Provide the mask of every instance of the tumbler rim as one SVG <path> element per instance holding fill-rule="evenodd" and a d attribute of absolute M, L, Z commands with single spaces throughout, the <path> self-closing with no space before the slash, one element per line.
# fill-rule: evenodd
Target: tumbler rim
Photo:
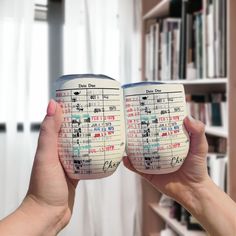
<path fill-rule="evenodd" d="M 166 83 L 154 81 L 142 81 L 144 82 L 129 83 L 122 85 L 122 88 L 126 88 L 139 86 L 144 85 L 153 85 L 166 84 Z"/>
<path fill-rule="evenodd" d="M 68 80 L 75 79 L 90 78 L 94 78 L 105 79 L 116 80 L 112 78 L 103 74 L 65 74 L 67 75 L 63 75 L 58 78 L 58 80 Z"/>

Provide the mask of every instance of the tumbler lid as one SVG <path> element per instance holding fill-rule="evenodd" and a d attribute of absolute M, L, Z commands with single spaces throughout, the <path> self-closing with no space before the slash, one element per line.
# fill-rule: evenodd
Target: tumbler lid
<path fill-rule="evenodd" d="M 108 76 L 101 74 L 67 74 L 69 75 L 64 75 L 59 77 L 59 80 L 69 80 L 73 79 L 88 78 L 94 78 L 105 79 L 116 80 Z"/>
<path fill-rule="evenodd" d="M 144 81 L 142 82 L 130 83 L 122 85 L 122 88 L 126 88 L 139 86 L 148 85 L 152 85 L 165 84 L 163 82 L 159 82 L 153 81 L 154 82 L 148 81 Z"/>

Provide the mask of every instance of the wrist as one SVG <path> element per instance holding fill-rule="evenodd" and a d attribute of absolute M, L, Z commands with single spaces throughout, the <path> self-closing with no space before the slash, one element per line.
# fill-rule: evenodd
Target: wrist
<path fill-rule="evenodd" d="M 29 235 L 43 235 L 47 236 L 56 235 L 61 229 L 65 227 L 69 220 L 70 216 L 69 208 L 65 206 L 66 207 L 58 206 L 50 206 L 47 204 L 39 201 L 32 195 L 27 195 L 21 205 L 17 210 L 18 214 L 27 222 L 30 222 L 30 226 L 32 234 Z"/>
<path fill-rule="evenodd" d="M 204 214 L 204 206 L 206 202 L 210 202 L 211 200 L 212 194 L 212 190 L 218 187 L 216 187 L 216 186 L 209 176 L 201 182 L 200 183 L 196 183 L 190 184 L 192 185 L 187 188 L 189 190 L 185 191 L 187 192 L 184 197 L 180 199 L 180 203 L 190 212 L 194 215 L 196 216 L 203 214 Z"/>
<path fill-rule="evenodd" d="M 235 204 L 231 198 L 224 192 L 208 177 L 204 182 L 191 186 L 188 197 L 190 198 L 186 202 L 180 201 L 180 202 L 200 223 L 210 235 L 235 235 L 236 225 L 235 216 L 236 208 Z"/>
<path fill-rule="evenodd" d="M 167 184 L 163 192 L 178 202 L 188 210 L 194 211 L 198 212 L 201 206 L 201 205 L 198 204 L 201 203 L 202 199 L 201 198 L 207 191 L 209 187 L 207 186 L 210 186 L 215 185 L 214 184 L 211 179 L 207 174 L 202 180 L 198 182 L 196 181 L 189 183 L 189 181 L 180 181 L 179 183 L 173 182 Z"/>
<path fill-rule="evenodd" d="M 53 236 L 57 234 L 68 222 L 70 218 L 70 211 L 68 207 L 48 206 L 47 204 L 43 205 L 42 203 L 37 202 L 37 199 L 28 194 L 18 209 L 10 215 L 0 221 L 0 228 L 1 236 L 10 236 L 8 235 L 15 236 L 21 235 L 34 236 Z"/>

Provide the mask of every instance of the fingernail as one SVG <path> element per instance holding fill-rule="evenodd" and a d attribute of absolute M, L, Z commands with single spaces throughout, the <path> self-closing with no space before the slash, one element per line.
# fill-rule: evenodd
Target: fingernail
<path fill-rule="evenodd" d="M 53 116 L 55 114 L 56 110 L 56 106 L 57 106 L 56 102 L 52 99 L 51 99 L 48 105 L 47 110 L 47 116 Z"/>

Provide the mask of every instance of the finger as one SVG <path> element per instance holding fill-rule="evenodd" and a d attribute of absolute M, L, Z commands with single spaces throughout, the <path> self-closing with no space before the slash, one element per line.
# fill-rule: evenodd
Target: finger
<path fill-rule="evenodd" d="M 206 155 L 206 154 L 208 150 L 208 145 L 207 140 L 205 134 L 205 125 L 200 121 L 194 119 L 190 116 L 187 116 L 184 120 L 184 124 L 186 129 L 190 134 L 190 152 L 194 155 L 200 155 L 198 156 Z"/>
<path fill-rule="evenodd" d="M 135 169 L 127 156 L 126 155 L 123 159 L 123 164 L 124 162 L 125 167 L 132 171 L 137 173 L 137 170 Z"/>
<path fill-rule="evenodd" d="M 60 106 L 54 100 L 50 100 L 49 105 L 48 103 L 47 113 L 41 125 L 36 156 L 40 156 L 41 162 L 45 159 L 52 159 L 58 156 L 57 153 L 57 147 L 58 133 L 59 133 L 62 121 L 62 112 Z"/>

